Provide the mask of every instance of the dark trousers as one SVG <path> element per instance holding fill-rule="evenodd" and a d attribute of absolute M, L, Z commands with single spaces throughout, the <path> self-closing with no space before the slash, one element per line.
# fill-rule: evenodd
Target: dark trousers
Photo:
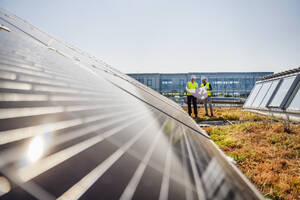
<path fill-rule="evenodd" d="M 192 111 L 191 106 L 192 101 L 193 103 L 194 113 L 196 117 L 197 115 L 197 98 L 193 96 L 189 96 L 188 94 L 187 98 L 188 110 L 189 115 L 191 115 Z"/>

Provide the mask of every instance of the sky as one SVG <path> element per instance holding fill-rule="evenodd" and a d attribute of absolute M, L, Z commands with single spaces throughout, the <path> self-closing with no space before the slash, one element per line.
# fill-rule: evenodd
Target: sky
<path fill-rule="evenodd" d="M 22 18 L 42 30 L 59 39 L 63 40 L 96 57 L 125 73 L 157 72 L 164 73 L 208 72 L 265 71 L 279 72 L 300 66 L 300 0 L 294 0 L 161 0 L 29 0 L 0 0 L 0 7 L 5 9 Z"/>

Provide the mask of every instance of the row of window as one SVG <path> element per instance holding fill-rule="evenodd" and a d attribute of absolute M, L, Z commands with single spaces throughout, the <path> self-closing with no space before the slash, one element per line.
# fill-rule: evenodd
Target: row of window
<path fill-rule="evenodd" d="M 235 87 L 240 87 L 250 85 L 248 86 L 252 85 L 252 82 L 254 81 L 244 80 L 240 80 L 220 81 L 215 81 L 213 80 L 209 82 L 214 86 L 219 87 L 220 87 L 228 85 L 237 86 Z M 178 82 L 180 86 L 185 86 L 187 81 L 181 79 L 179 82 L 175 81 L 175 83 L 171 78 L 170 80 L 166 79 L 162 79 L 164 80 L 161 80 L 161 84 L 164 85 L 171 85 L 175 84 L 178 85 Z M 146 82 L 148 86 L 151 86 L 152 84 L 152 79 L 146 79 Z M 142 78 L 137 78 L 138 81 L 144 84 L 144 79 Z M 200 81 L 196 81 L 200 84 L 202 82 Z"/>
<path fill-rule="evenodd" d="M 300 111 L 300 89 L 299 91 L 300 85 L 300 75 L 296 76 L 292 76 L 279 79 L 271 80 L 263 82 L 259 82 L 255 85 L 248 98 L 244 106 L 245 108 L 268 109 L 277 109 L 295 111 Z"/>
<path fill-rule="evenodd" d="M 251 90 L 249 87 L 249 89 L 244 87 L 234 87 L 227 85 L 228 86 L 218 87 L 213 86 L 213 94 L 216 96 L 230 95 L 231 96 L 238 96 L 242 94 L 249 94 Z M 157 91 L 162 93 L 165 92 L 177 91 L 180 93 L 184 93 L 186 84 L 180 86 L 173 84 L 162 84 L 160 88 L 154 87 L 156 86 L 152 84 L 152 80 L 147 80 L 146 85 Z M 143 81 L 142 83 L 144 84 Z"/>
<path fill-rule="evenodd" d="M 247 78 L 241 77 L 243 78 L 235 78 L 231 79 L 225 78 L 218 78 L 216 79 L 212 78 L 208 80 L 211 84 L 213 88 L 213 96 L 241 96 L 246 97 L 248 95 L 258 79 L 257 77 Z M 173 90 L 180 94 L 184 96 L 185 88 L 187 83 L 187 79 L 177 78 L 179 79 L 171 78 L 167 78 L 159 79 L 160 83 L 157 84 L 157 78 L 151 78 L 140 76 L 132 76 L 137 80 L 143 84 L 161 93 L 172 93 Z M 201 79 L 197 79 L 198 84 L 201 85 Z"/>
<path fill-rule="evenodd" d="M 152 79 L 147 79 L 146 85 L 151 87 L 152 85 Z M 142 78 L 143 79 L 137 78 L 137 82 L 138 81 L 144 84 L 144 79 Z"/>

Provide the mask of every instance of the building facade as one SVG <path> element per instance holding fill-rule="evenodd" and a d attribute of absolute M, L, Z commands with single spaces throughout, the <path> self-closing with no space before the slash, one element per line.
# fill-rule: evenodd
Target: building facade
<path fill-rule="evenodd" d="M 203 73 L 199 72 L 191 72 L 189 73 L 133 73 L 128 75 L 151 88 L 162 94 L 166 96 L 183 96 L 185 91 L 186 84 L 190 79 L 191 75 L 195 75 L 197 84 L 201 84 L 202 77 L 206 77 L 211 84 L 213 88 L 213 96 L 238 97 L 247 97 L 250 93 L 257 80 L 261 77 L 273 74 L 273 72 L 217 72 L 211 73 L 207 72 Z"/>

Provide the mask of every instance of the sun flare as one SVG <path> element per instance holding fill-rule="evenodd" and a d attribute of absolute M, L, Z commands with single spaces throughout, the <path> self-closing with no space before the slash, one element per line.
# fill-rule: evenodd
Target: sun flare
<path fill-rule="evenodd" d="M 29 147 L 27 153 L 28 158 L 31 162 L 35 162 L 37 160 L 42 156 L 44 149 L 44 141 L 40 136 L 38 137 L 32 138 L 34 139 L 30 142 Z"/>

